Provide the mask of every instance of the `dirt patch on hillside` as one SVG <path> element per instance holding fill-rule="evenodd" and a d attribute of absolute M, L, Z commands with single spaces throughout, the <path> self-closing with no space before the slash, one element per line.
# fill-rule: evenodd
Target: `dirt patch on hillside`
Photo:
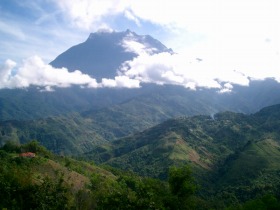
<path fill-rule="evenodd" d="M 201 159 L 199 155 L 195 150 L 191 150 L 189 153 L 189 158 L 190 160 L 203 168 L 210 170 L 211 170 L 211 169 L 207 163 L 201 161 Z"/>

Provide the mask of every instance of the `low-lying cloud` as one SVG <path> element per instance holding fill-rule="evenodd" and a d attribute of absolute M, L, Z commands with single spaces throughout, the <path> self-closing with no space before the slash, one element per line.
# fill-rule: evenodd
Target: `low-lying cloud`
<path fill-rule="evenodd" d="M 140 81 L 144 83 L 155 83 L 159 85 L 169 84 L 176 85 L 180 85 L 190 89 L 195 90 L 198 88 L 213 88 L 218 89 L 224 92 L 224 90 L 230 90 L 233 86 L 229 84 L 234 84 L 248 86 L 250 81 L 248 76 L 241 73 L 233 70 L 229 71 L 225 70 L 223 74 L 222 74 L 214 68 L 207 62 L 200 62 L 195 59 L 191 60 L 177 54 L 172 55 L 168 53 L 160 53 L 151 55 L 147 54 L 142 54 L 130 61 L 126 61 L 120 69 L 119 72 L 120 75 L 124 75 L 129 77 Z"/>
<path fill-rule="evenodd" d="M 231 91 L 235 85 L 248 86 L 251 80 L 263 80 L 271 77 L 280 83 L 280 56 L 273 50 L 265 50 L 254 52 L 255 54 L 245 53 L 237 55 L 224 52 L 216 52 L 212 54 L 200 54 L 204 57 L 190 57 L 190 53 L 174 54 L 166 53 L 152 54 L 144 50 L 135 50 L 138 54 L 138 56 L 132 60 L 124 62 L 119 71 L 119 75 L 128 76 L 129 78 L 138 80 L 144 83 L 155 83 L 160 85 L 167 84 L 180 85 L 194 90 L 198 88 L 213 88 L 217 89 L 222 93 Z M 124 46 L 126 46 L 128 50 L 135 49 L 136 44 L 133 42 L 126 42 Z"/>
<path fill-rule="evenodd" d="M 18 68 L 16 63 L 11 60 L 7 60 L 4 64 L 0 66 L 0 89 L 7 88 L 11 89 L 16 88 L 27 88 L 31 86 L 35 86 L 39 87 L 41 91 L 52 91 L 54 87 L 66 88 L 75 85 L 82 87 L 89 88 L 114 87 L 131 88 L 137 88 L 141 86 L 139 82 L 124 75 L 115 77 L 115 79 L 103 79 L 101 83 L 97 83 L 96 79 L 89 76 L 90 75 L 84 74 L 78 70 L 70 72 L 65 68 L 54 68 L 47 64 L 45 64 L 41 58 L 37 56 L 33 56 L 23 61 L 22 66 L 21 64 Z"/>

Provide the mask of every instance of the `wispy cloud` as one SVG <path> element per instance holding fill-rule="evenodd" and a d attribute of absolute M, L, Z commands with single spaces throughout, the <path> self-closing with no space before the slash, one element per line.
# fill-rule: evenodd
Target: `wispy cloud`
<path fill-rule="evenodd" d="M 26 35 L 24 33 L 16 23 L 11 23 L 13 24 L 5 22 L 4 22 L 0 20 L 0 32 L 5 34 L 9 36 L 13 36 L 18 39 L 24 41 L 26 39 Z M 18 27 L 15 27 L 16 26 Z"/>
<path fill-rule="evenodd" d="M 124 12 L 128 5 L 128 1 L 120 0 L 114 0 L 116 1 L 108 0 L 82 0 L 84 1 L 76 0 L 62 0 L 53 2 L 57 5 L 65 18 L 69 20 L 72 25 L 79 28 L 87 30 L 95 30 L 99 28 L 105 23 L 104 19 L 109 16 L 113 16 Z"/>
<path fill-rule="evenodd" d="M 2 62 L 8 59 L 12 59 L 18 61 L 36 54 L 42 57 L 46 60 L 51 61 L 59 54 L 75 44 L 84 41 L 85 37 L 88 36 L 88 32 L 82 31 L 76 31 L 73 34 L 73 29 L 66 23 L 62 21 L 61 13 L 54 4 L 52 5 L 48 3 L 51 1 L 28 1 L 25 0 L 21 1 L 10 1 L 8 5 L 1 5 L 0 12 L 0 61 Z M 9 10 L 5 8 L 9 6 Z"/>

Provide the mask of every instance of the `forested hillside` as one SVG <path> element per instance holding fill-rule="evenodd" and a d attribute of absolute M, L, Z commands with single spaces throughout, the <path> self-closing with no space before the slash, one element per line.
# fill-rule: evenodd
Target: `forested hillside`
<path fill-rule="evenodd" d="M 171 210 L 200 209 L 233 209 L 246 210 L 258 208 L 259 209 L 279 209 L 280 202 L 277 198 L 279 194 L 266 191 L 260 196 L 256 196 L 252 198 L 243 197 L 243 199 L 237 198 L 228 187 L 226 182 L 216 186 L 222 190 L 223 195 L 219 194 L 211 193 L 208 188 L 200 184 L 193 176 L 190 167 L 185 165 L 171 167 L 168 172 L 168 177 L 166 181 L 145 177 L 138 176 L 131 172 L 121 170 L 107 166 L 99 167 L 93 163 L 80 161 L 64 156 L 58 156 L 50 152 L 40 145 L 36 141 L 32 141 L 27 144 L 20 145 L 13 142 L 9 142 L 0 148 L 0 209 L 78 209 L 82 210 L 91 209 L 167 209 Z M 23 154 L 32 154 L 32 156 L 26 156 Z"/>
<path fill-rule="evenodd" d="M 233 199 L 244 201 L 266 193 L 278 194 L 280 185 L 279 175 L 280 169 L 279 159 L 280 155 L 280 135 L 279 131 L 280 107 L 278 104 L 261 110 L 255 114 L 248 115 L 229 112 L 219 113 L 213 116 L 203 116 L 185 117 L 169 120 L 157 126 L 137 134 L 98 146 L 91 152 L 86 154 L 88 159 L 92 159 L 99 163 L 105 163 L 115 167 L 133 171 L 140 175 L 156 177 L 165 180 L 167 177 L 168 168 L 174 165 L 187 164 L 191 166 L 196 178 L 202 186 L 207 186 L 208 192 L 203 190 L 202 194 L 206 195 L 214 192 L 224 200 Z M 227 198 L 225 192 L 230 193 L 231 197 Z"/>
<path fill-rule="evenodd" d="M 195 200 L 198 199 L 195 195 L 196 185 L 191 175 L 189 167 L 175 168 L 170 169 L 169 181 L 165 182 L 150 178 L 141 177 L 129 172 L 121 171 L 117 169 L 107 167 L 106 169 L 98 167 L 91 163 L 75 160 L 68 157 L 54 155 L 41 146 L 35 141 L 31 141 L 29 144 L 19 145 L 9 141 L 0 150 L 0 209 L 79 209 L 83 210 L 88 209 L 183 209 L 194 208 L 197 204 Z M 35 155 L 33 156 L 23 156 L 27 152 Z"/>

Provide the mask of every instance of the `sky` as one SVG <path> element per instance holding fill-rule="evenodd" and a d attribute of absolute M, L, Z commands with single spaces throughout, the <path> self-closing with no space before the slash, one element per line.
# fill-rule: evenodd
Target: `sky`
<path fill-rule="evenodd" d="M 230 92 L 235 84 L 248 86 L 251 80 L 262 80 L 271 77 L 280 83 L 280 0 L 155 0 L 14 0 L 0 0 L 0 88 L 26 88 L 32 85 L 41 86 L 45 91 L 53 90 L 53 87 L 68 87 L 72 85 L 78 85 L 91 88 L 116 87 L 138 88 L 145 82 L 161 84 L 170 84 L 181 85 L 195 90 L 200 87 L 217 89 L 221 92 Z M 137 52 L 139 56 L 132 61 L 128 61 L 118 69 L 119 75 L 114 79 L 104 78 L 101 83 L 97 83 L 95 79 L 78 70 L 71 72 L 64 68 L 56 70 L 47 64 L 69 48 L 86 40 L 90 33 L 102 30 L 111 31 L 122 31 L 129 29 L 139 34 L 149 34 L 177 53 L 173 55 L 165 53 L 153 55 L 142 50 Z"/>

